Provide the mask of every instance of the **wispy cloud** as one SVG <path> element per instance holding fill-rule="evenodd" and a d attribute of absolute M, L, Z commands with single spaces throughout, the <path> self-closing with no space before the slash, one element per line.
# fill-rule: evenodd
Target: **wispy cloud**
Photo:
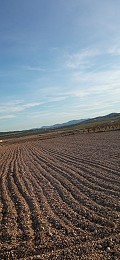
<path fill-rule="evenodd" d="M 19 113 L 22 112 L 26 110 L 28 110 L 32 108 L 37 108 L 38 106 L 40 110 L 43 106 L 59 102 L 61 102 L 61 101 L 66 99 L 66 94 L 65 96 L 60 94 L 59 92 L 57 96 L 57 94 L 54 94 L 48 97 L 43 101 L 39 102 L 35 102 L 25 103 L 23 101 L 19 101 L 7 102 L 0 104 L 0 117 L 1 119 L 6 118 L 12 118 L 16 116 L 18 112 Z M 14 115 L 8 115 L 8 113 L 14 113 Z"/>
<path fill-rule="evenodd" d="M 37 67 L 29 66 L 23 66 L 23 69 L 27 71 L 39 71 L 43 72 L 47 70 L 46 69 L 41 67 Z"/>
<path fill-rule="evenodd" d="M 114 85 L 119 85 L 120 81 L 120 67 L 116 68 L 116 70 L 113 66 L 113 68 L 107 69 L 106 70 L 83 72 L 76 72 L 72 74 L 73 78 L 73 80 L 82 84 L 88 84 L 89 82 L 88 88 L 89 90 L 89 86 L 95 86 L 97 90 L 97 86 L 101 86 L 101 89 L 100 88 L 98 89 L 104 91 L 102 90 L 114 88 Z"/>
<path fill-rule="evenodd" d="M 65 65 L 66 65 L 67 68 L 76 69 L 82 67 L 80 66 L 84 66 L 91 67 L 92 65 L 92 60 L 90 63 L 90 60 L 96 56 L 100 55 L 102 53 L 99 50 L 95 49 L 85 49 L 81 51 L 67 56 Z"/>
<path fill-rule="evenodd" d="M 116 56 L 116 55 L 120 55 L 120 45 L 115 45 L 113 46 L 108 49 L 108 53 Z"/>
<path fill-rule="evenodd" d="M 15 115 L 2 115 L 4 116 L 0 116 L 0 120 L 9 119 L 15 118 Z"/>
<path fill-rule="evenodd" d="M 91 70 L 94 65 L 97 65 L 97 66 L 99 70 L 98 63 L 100 66 L 99 61 L 101 58 L 101 56 L 104 61 L 105 57 L 110 60 L 112 55 L 112 57 L 115 56 L 115 57 L 120 55 L 120 45 L 119 43 L 117 44 L 113 44 L 112 46 L 108 45 L 107 47 L 101 48 L 87 48 L 74 53 L 70 53 L 66 55 L 65 60 L 65 66 L 66 68 L 76 70 L 84 68 L 87 69 L 87 68 L 91 68 Z M 94 59 L 98 59 L 96 64 L 96 60 Z M 106 62 L 108 60 L 105 60 L 105 64 Z"/>
<path fill-rule="evenodd" d="M 119 102 L 119 106 L 120 104 L 120 69 L 118 68 L 117 70 L 113 69 L 109 69 L 105 71 L 87 72 L 81 73 L 80 74 L 78 73 L 73 74 L 73 82 L 78 86 L 80 86 L 74 89 L 74 93 L 76 96 L 77 97 L 82 97 L 83 94 L 84 98 L 84 101 L 86 106 L 88 106 L 89 100 L 93 101 L 93 100 L 97 101 L 99 109 L 102 109 L 103 105 L 103 103 L 102 102 L 99 106 L 99 101 L 102 100 L 109 106 L 109 104 L 113 104 L 111 105 L 115 107 L 115 103 L 113 102 Z M 93 108 L 96 109 L 96 107 Z"/>
<path fill-rule="evenodd" d="M 0 113 L 6 113 L 10 112 L 11 113 L 15 113 L 23 111 L 27 109 L 32 108 L 38 106 L 39 106 L 43 103 L 39 102 L 37 102 L 25 103 L 25 104 L 20 101 L 16 102 L 16 101 L 14 102 L 1 104 L 0 107 Z"/>

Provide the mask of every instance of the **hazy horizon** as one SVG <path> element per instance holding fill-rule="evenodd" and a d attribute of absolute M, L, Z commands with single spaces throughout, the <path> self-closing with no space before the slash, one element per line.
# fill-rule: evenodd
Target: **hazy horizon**
<path fill-rule="evenodd" d="M 39 127 L 40 126 L 33 128 L 26 128 L 22 129 L 22 128 L 18 130 L 14 129 L 13 129 L 6 131 L 0 131 L 2 133 L 12 132 L 23 131 L 27 131 L 37 129 L 41 129 L 47 127 L 47 128 L 58 125 L 63 125 L 70 122 L 74 121 L 78 121 L 77 120 L 81 122 L 92 119 L 102 117 L 107 116 L 111 114 L 120 114 L 119 112 L 115 113 L 117 112 L 113 112 L 108 114 L 103 114 L 98 116 L 86 118 L 82 118 L 74 119 L 76 118 L 66 121 L 61 121 L 57 122 L 54 124 L 43 125 Z M 74 126 L 74 123 L 73 124 Z"/>
<path fill-rule="evenodd" d="M 0 132 L 5 131 L 20 130 L 36 128 L 46 125 L 52 125 L 69 121 L 74 120 L 105 115 L 114 112 L 119 113 L 120 103 L 120 38 L 119 34 L 120 28 L 120 20 L 119 16 L 120 4 L 118 0 L 114 2 L 111 0 L 102 1 L 76 0 L 46 1 L 42 0 L 10 1 L 5 0 L 0 2 Z"/>

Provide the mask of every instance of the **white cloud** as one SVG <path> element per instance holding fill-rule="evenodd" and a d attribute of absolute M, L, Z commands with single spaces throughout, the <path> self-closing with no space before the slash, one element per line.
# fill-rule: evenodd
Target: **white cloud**
<path fill-rule="evenodd" d="M 69 96 L 76 97 L 83 98 L 89 95 L 89 91 L 81 89 L 74 89 L 74 91 L 69 92 Z"/>
<path fill-rule="evenodd" d="M 95 49 L 85 49 L 81 51 L 80 52 L 69 55 L 68 56 L 66 62 L 66 64 L 65 64 L 67 68 L 76 69 L 80 67 L 81 66 L 90 67 L 92 66 L 92 62 L 90 62 L 90 59 L 95 57 L 96 56 L 100 55 L 102 53 L 99 50 Z"/>
<path fill-rule="evenodd" d="M 120 45 L 115 45 L 113 46 L 108 49 L 108 53 L 114 55 L 120 55 Z"/>
<path fill-rule="evenodd" d="M 11 113 L 15 113 L 23 111 L 26 109 L 28 109 L 32 107 L 40 106 L 42 103 L 40 102 L 33 102 L 24 104 L 24 103 L 20 101 L 16 102 L 16 101 L 14 102 L 1 104 L 0 107 L 0 113 L 6 113 L 10 112 Z"/>
<path fill-rule="evenodd" d="M 72 79 L 74 83 L 75 81 L 77 85 L 78 83 L 82 86 L 86 86 L 88 91 L 95 91 L 98 93 L 104 92 L 106 91 L 110 91 L 113 89 L 119 89 L 120 83 L 120 69 L 119 67 L 115 69 L 113 68 L 102 71 L 98 71 L 82 72 L 76 72 L 72 74 Z"/>
<path fill-rule="evenodd" d="M 15 118 L 15 115 L 2 115 L 4 116 L 0 116 L 0 120 L 9 119 Z"/>
<path fill-rule="evenodd" d="M 27 66 L 23 66 L 23 70 L 24 69 L 28 71 L 39 71 L 44 72 L 45 70 L 45 68 L 39 67 Z"/>

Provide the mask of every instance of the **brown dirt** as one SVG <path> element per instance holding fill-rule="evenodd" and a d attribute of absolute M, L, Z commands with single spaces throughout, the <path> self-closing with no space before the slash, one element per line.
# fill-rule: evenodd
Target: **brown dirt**
<path fill-rule="evenodd" d="M 120 231 L 120 131 L 110 132 L 93 134 L 79 134 L 42 140 L 38 138 L 29 141 L 8 143 L 4 143 L 0 144 L 0 218 L 1 225 L 0 235 L 0 259 L 42 259 L 46 260 L 79 259 L 97 260 L 116 259 L 120 259 L 119 233 Z"/>

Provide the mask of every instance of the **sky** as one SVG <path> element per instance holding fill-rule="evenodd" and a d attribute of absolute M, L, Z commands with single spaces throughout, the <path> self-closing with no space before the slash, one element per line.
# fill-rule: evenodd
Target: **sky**
<path fill-rule="evenodd" d="M 120 0 L 57 0 L 22 0 L 18 1 L 14 0 L 0 0 L 0 131 L 22 130 L 25 129 L 38 128 L 42 126 L 65 122 L 70 120 L 94 117 L 101 115 L 105 115 L 114 112 L 120 112 L 120 17 L 119 13 L 120 7 Z"/>

